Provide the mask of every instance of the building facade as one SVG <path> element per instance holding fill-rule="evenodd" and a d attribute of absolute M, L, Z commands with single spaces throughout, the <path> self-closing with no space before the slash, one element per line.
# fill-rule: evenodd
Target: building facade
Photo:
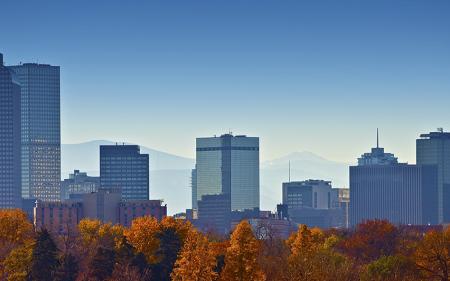
<path fill-rule="evenodd" d="M 438 209 L 439 223 L 450 223 L 450 132 L 445 132 L 441 129 L 438 129 L 438 131 L 420 135 L 420 138 L 416 140 L 416 163 L 420 165 L 436 165 L 438 172 Z"/>
<path fill-rule="evenodd" d="M 69 179 L 64 179 L 61 183 L 61 200 L 66 200 L 78 195 L 80 196 L 83 194 L 95 192 L 99 189 L 100 183 L 100 177 L 94 177 L 88 176 L 86 172 L 81 172 L 75 169 L 73 174 L 69 174 Z"/>
<path fill-rule="evenodd" d="M 60 183 L 61 179 L 60 172 L 61 163 L 60 150 L 60 67 L 43 64 L 30 63 L 26 63 L 21 65 L 7 67 L 11 70 L 14 71 L 21 87 L 21 156 L 22 198 L 35 198 L 44 201 L 56 201 L 60 200 Z"/>
<path fill-rule="evenodd" d="M 260 202 L 260 197 L 259 190 L 260 186 L 259 177 L 259 138 L 255 137 L 239 136 L 234 136 L 230 134 L 226 134 L 219 137 L 203 138 L 197 138 L 196 143 L 196 197 L 198 202 L 205 195 L 222 194 L 229 194 L 231 201 L 231 210 L 239 210 L 259 208 Z"/>
<path fill-rule="evenodd" d="M 312 179 L 304 181 L 298 181 L 283 183 L 282 188 L 283 195 L 282 196 L 282 201 L 283 205 L 287 205 L 289 209 L 304 208 L 324 209 L 328 209 L 332 208 L 334 202 L 337 202 L 338 197 L 336 192 L 333 192 L 332 186 L 330 181 L 318 180 L 310 180 Z"/>
<path fill-rule="evenodd" d="M 116 189 L 118 188 L 122 190 L 122 199 L 126 201 L 129 200 L 149 200 L 149 154 L 140 154 L 140 147 L 136 145 L 100 145 L 100 187 L 104 189 Z"/>
<path fill-rule="evenodd" d="M 21 119 L 20 105 L 21 98 L 20 85 L 13 73 L 3 65 L 3 56 L 0 52 L 0 209 L 7 208 L 21 208 L 21 151 L 20 153 Z"/>
<path fill-rule="evenodd" d="M 373 159 L 376 160 L 359 162 L 359 166 L 350 166 L 350 225 L 353 226 L 366 220 L 377 219 L 385 219 L 395 224 L 409 224 L 414 225 L 435 224 L 438 222 L 437 211 L 437 193 L 438 189 L 437 180 L 437 170 L 435 166 L 429 165 L 411 165 L 398 163 L 396 158 L 392 156 L 386 156 L 381 148 L 377 147 L 375 151 L 372 155 L 364 154 L 362 158 Z M 387 161 L 381 160 L 387 158 L 392 160 Z M 380 157 L 380 161 L 375 159 Z"/>
<path fill-rule="evenodd" d="M 83 213 L 83 217 L 93 219 L 97 219 L 105 223 L 111 223 L 116 224 L 119 220 L 119 214 L 118 207 L 121 200 L 121 190 L 119 189 L 116 190 L 112 189 L 100 189 L 96 192 L 82 195 Z"/>
<path fill-rule="evenodd" d="M 126 227 L 130 227 L 132 222 L 135 218 L 147 216 L 154 217 L 159 221 L 167 216 L 167 205 L 162 205 L 162 200 L 132 200 L 128 201 L 119 203 L 119 223 Z"/>
<path fill-rule="evenodd" d="M 198 201 L 198 218 L 196 221 L 196 226 L 200 229 L 204 231 L 213 231 L 222 234 L 228 234 L 230 230 L 231 226 L 231 210 L 230 197 L 226 194 L 216 194 L 214 195 L 203 195 L 201 200 Z"/>
<path fill-rule="evenodd" d="M 81 202 L 68 200 L 63 202 L 47 202 L 37 201 L 36 205 L 34 209 L 34 224 L 37 229 L 45 228 L 52 232 L 61 234 L 68 233 L 72 231 L 76 231 L 78 223 L 84 218 L 83 213 L 83 205 Z"/>

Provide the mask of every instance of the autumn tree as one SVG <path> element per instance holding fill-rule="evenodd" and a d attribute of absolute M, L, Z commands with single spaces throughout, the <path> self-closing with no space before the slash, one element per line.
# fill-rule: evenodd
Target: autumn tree
<path fill-rule="evenodd" d="M 237 225 L 231 236 L 230 243 L 225 256 L 225 266 L 220 276 L 221 280 L 228 281 L 242 281 L 265 280 L 265 276 L 258 263 L 257 258 L 259 254 L 260 247 L 259 242 L 255 237 L 252 231 L 252 229 L 248 221 L 243 221 Z"/>
<path fill-rule="evenodd" d="M 428 232 L 418 246 L 414 256 L 417 267 L 429 278 L 433 280 L 437 279 L 442 281 L 446 281 L 450 280 L 450 234 L 450 228 L 448 228 L 444 231 L 435 231 L 435 230 Z"/>
<path fill-rule="evenodd" d="M 399 255 L 394 256 L 384 256 L 372 262 L 366 266 L 365 271 L 362 275 L 362 279 L 365 281 L 397 281 L 410 280 L 408 281 L 418 280 L 419 275 L 415 266 L 413 262 L 409 258 Z"/>
<path fill-rule="evenodd" d="M 33 248 L 33 244 L 29 243 L 18 247 L 12 250 L 6 258 L 3 263 L 5 274 L 6 280 L 11 281 L 23 281 L 28 280 L 28 277 L 31 270 L 32 256 Z"/>
<path fill-rule="evenodd" d="M 59 265 L 58 254 L 58 250 L 54 241 L 50 234 L 46 229 L 42 229 L 42 230 L 38 232 L 36 242 L 32 252 L 32 259 L 31 270 L 30 275 L 32 280 L 37 281 L 52 281 L 54 276 L 55 271 Z"/>
<path fill-rule="evenodd" d="M 145 216 L 147 217 L 140 217 L 133 220 L 130 228 L 125 231 L 125 235 L 129 243 L 139 252 L 143 254 L 147 258 L 148 263 L 153 264 L 157 262 L 157 257 L 154 255 L 159 246 L 159 240 L 156 236 L 160 229 L 159 223 L 156 218 Z"/>
<path fill-rule="evenodd" d="M 288 261 L 288 276 L 287 280 L 296 280 L 301 281 L 305 280 L 318 281 L 341 281 L 357 280 L 358 273 L 349 259 L 335 251 L 334 248 L 338 241 L 337 237 L 333 235 L 328 237 L 320 230 L 316 228 L 310 229 L 305 225 L 301 225 L 296 233 L 291 236 L 287 242 L 291 251 Z"/>
<path fill-rule="evenodd" d="M 8 209 L 4 210 L 0 210 L 0 279 L 4 274 L 3 263 L 5 259 L 10 253 L 14 249 L 26 245 L 30 246 L 30 243 L 33 243 L 34 237 L 34 233 L 32 224 L 28 220 L 26 213 L 22 211 L 17 209 L 11 210 Z"/>
<path fill-rule="evenodd" d="M 175 264 L 175 268 L 171 275 L 173 281 L 212 281 L 217 279 L 218 275 L 214 270 L 216 263 L 216 259 L 210 246 L 210 244 L 207 238 L 199 232 L 192 230 L 189 233 L 179 256 Z"/>
<path fill-rule="evenodd" d="M 395 255 L 398 244 L 398 232 L 397 228 L 386 220 L 369 220 L 356 226 L 356 231 L 347 238 L 342 240 L 339 247 L 344 253 L 362 263 L 368 263 L 377 259 L 383 256 L 390 256 Z"/>

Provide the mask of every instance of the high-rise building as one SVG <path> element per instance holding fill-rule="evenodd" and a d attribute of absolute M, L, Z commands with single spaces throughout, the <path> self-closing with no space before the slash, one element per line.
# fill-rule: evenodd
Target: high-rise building
<path fill-rule="evenodd" d="M 423 165 L 436 165 L 438 172 L 438 207 L 439 223 L 450 223 L 450 132 L 445 132 L 440 127 L 437 132 L 431 132 L 427 134 L 421 134 L 419 139 L 416 140 L 416 163 Z"/>
<path fill-rule="evenodd" d="M 61 183 L 61 200 L 73 199 L 78 196 L 80 199 L 82 194 L 97 192 L 100 185 L 100 177 L 95 177 L 89 176 L 84 172 L 80 172 L 79 170 L 75 170 L 73 174 L 69 174 L 69 179 L 64 179 Z"/>
<path fill-rule="evenodd" d="M 104 189 L 116 189 L 118 188 L 122 190 L 122 200 L 149 200 L 149 154 L 140 154 L 140 147 L 137 145 L 100 145 L 100 187 Z"/>
<path fill-rule="evenodd" d="M 45 64 L 27 63 L 20 65 L 7 67 L 11 70 L 14 71 L 21 86 L 21 150 L 22 197 L 25 198 L 35 198 L 44 201 L 56 201 L 60 200 L 60 153 L 60 70 L 59 66 L 53 66 Z"/>
<path fill-rule="evenodd" d="M 20 86 L 14 74 L 7 68 L 3 64 L 3 56 L 0 52 L 0 208 L 20 208 L 21 202 L 21 188 L 20 165 L 21 161 L 20 152 L 20 122 L 21 118 L 20 105 Z"/>
<path fill-rule="evenodd" d="M 195 167 L 191 172 L 191 191 L 192 209 L 194 210 L 198 209 L 197 190 L 197 173 Z"/>
<path fill-rule="evenodd" d="M 384 153 L 384 149 L 379 147 L 378 143 L 376 148 L 372 149 L 372 153 L 366 153 L 360 158 L 359 165 L 350 167 L 350 225 L 354 226 L 366 220 L 375 219 L 385 219 L 396 224 L 407 224 L 416 225 L 435 224 L 438 222 L 437 218 L 437 171 L 436 166 L 430 165 L 411 165 L 398 163 L 396 158 L 391 154 Z"/>
<path fill-rule="evenodd" d="M 255 137 L 239 136 L 234 136 L 230 134 L 226 134 L 219 137 L 197 138 L 196 143 L 196 191 L 197 201 L 201 199 L 203 195 L 226 194 L 231 197 L 231 210 L 241 210 L 259 208 L 260 201 L 259 186 L 259 138 Z"/>

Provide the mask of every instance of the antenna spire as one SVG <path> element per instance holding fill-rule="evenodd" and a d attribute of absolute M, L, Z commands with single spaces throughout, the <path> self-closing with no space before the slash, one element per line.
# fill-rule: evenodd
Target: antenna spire
<path fill-rule="evenodd" d="M 377 127 L 377 148 L 379 148 L 379 131 Z"/>
<path fill-rule="evenodd" d="M 289 159 L 289 182 L 291 182 L 291 162 Z"/>

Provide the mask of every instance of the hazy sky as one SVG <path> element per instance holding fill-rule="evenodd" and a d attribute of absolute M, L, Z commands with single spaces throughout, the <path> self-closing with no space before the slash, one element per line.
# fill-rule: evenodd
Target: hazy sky
<path fill-rule="evenodd" d="M 193 157 L 195 153 L 195 137 L 213 135 L 229 131 L 261 137 L 261 160 L 279 157 L 294 151 L 308 150 L 333 160 L 351 162 L 375 144 L 375 130 L 380 127 L 381 145 L 404 161 L 415 162 L 415 139 L 419 134 L 439 127 L 450 128 L 450 0 L 420 1 L 366 0 L 342 1 L 256 0 L 158 1 L 31 1 L 3 0 L 0 5 L 0 52 L 4 53 L 6 63 L 33 62 L 61 65 L 62 143 L 74 143 L 97 139 L 132 142 L 183 156 Z"/>

